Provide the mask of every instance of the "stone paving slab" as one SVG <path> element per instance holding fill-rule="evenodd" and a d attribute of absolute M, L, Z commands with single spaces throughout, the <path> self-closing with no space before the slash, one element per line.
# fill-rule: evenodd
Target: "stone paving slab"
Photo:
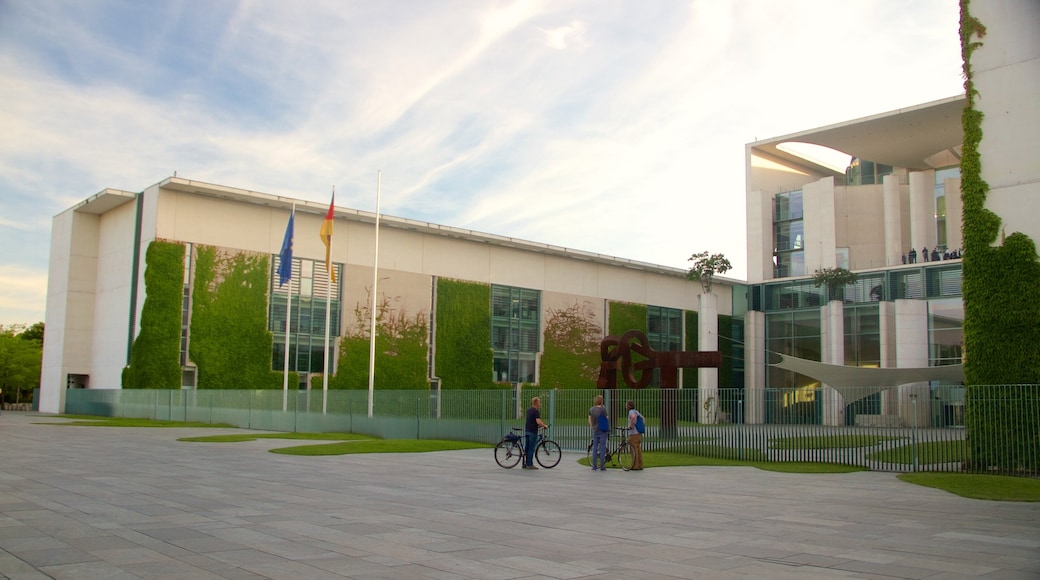
<path fill-rule="evenodd" d="M 58 425 L 68 420 L 32 413 L 4 412 L 0 417 L 0 579 L 234 579 L 402 579 L 777 578 L 912 578 L 917 579 L 1040 578 L 1040 504 L 976 501 L 898 481 L 893 473 L 787 474 L 735 467 L 687 467 L 599 473 L 577 464 L 578 454 L 567 454 L 557 469 L 530 471 L 498 468 L 489 449 L 417 454 L 365 454 L 327 457 L 298 457 L 267 452 L 299 442 L 266 439 L 245 443 L 193 443 L 176 441 L 179 437 L 226 433 L 223 429 L 75 427 Z"/>

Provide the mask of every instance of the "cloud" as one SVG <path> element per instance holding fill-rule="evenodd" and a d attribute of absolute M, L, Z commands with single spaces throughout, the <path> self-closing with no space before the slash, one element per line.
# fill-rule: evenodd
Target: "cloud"
<path fill-rule="evenodd" d="M 0 325 L 6 325 L 14 323 L 32 323 L 44 320 L 44 315 L 46 299 L 47 275 L 45 270 L 8 265 L 0 265 Z"/>
<path fill-rule="evenodd" d="M 485 4 L 453 0 L 435 2 L 351 3 L 315 0 L 301 7 L 284 3 L 225 2 L 200 10 L 192 3 L 123 3 L 100 0 L 86 4 L 8 3 L 0 23 L 0 127 L 0 244 L 22 248 L 10 258 L 18 267 L 44 272 L 50 217 L 106 187 L 138 191 L 170 175 L 324 202 L 335 185 L 339 205 L 374 210 L 376 173 L 382 171 L 382 211 L 393 215 L 682 268 L 693 251 L 723 252 L 734 263 L 733 277 L 744 276 L 744 143 L 955 95 L 961 89 L 957 0 L 856 4 L 811 0 L 782 4 L 759 0 L 690 3 L 508 2 Z M 43 291 L 27 295 L 42 309 Z"/>

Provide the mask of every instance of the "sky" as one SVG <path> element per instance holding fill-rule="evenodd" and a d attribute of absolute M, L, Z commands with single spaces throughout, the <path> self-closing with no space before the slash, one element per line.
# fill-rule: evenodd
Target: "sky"
<path fill-rule="evenodd" d="M 746 278 L 745 144 L 962 94 L 958 1 L 710 0 L 305 0 L 0 0 L 0 248 L 0 326 L 44 321 L 51 218 L 105 188 L 138 192 L 171 176 L 326 203 L 335 187 L 337 206 L 375 212 L 377 176 L 380 172 L 380 213 L 683 269 L 696 252 L 723 253 L 734 267 L 725 277 Z"/>

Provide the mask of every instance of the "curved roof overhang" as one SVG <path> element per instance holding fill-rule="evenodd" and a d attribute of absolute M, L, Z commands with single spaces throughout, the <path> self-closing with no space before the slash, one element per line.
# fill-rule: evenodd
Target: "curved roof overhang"
<path fill-rule="evenodd" d="M 750 144 L 752 150 L 795 165 L 805 166 L 822 173 L 840 175 L 832 167 L 814 162 L 781 147 L 785 143 L 807 143 L 830 148 L 857 158 L 913 170 L 923 170 L 950 165 L 958 160 L 963 138 L 961 116 L 966 100 L 962 95 L 938 101 L 793 134 L 782 136 Z"/>

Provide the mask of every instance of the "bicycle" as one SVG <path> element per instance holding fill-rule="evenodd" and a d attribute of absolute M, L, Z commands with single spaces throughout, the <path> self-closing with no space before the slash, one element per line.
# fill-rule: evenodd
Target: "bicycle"
<path fill-rule="evenodd" d="M 610 439 L 608 438 L 604 465 L 609 463 L 614 467 L 620 467 L 625 471 L 630 471 L 634 464 L 634 453 L 631 445 L 628 441 L 628 427 L 615 427 L 621 438 L 612 451 L 610 447 Z M 589 465 L 592 465 L 592 451 L 593 445 L 590 441 L 587 451 Z"/>
<path fill-rule="evenodd" d="M 495 461 L 503 468 L 512 468 L 519 464 L 525 456 L 526 450 L 526 438 L 522 428 L 512 428 L 510 433 L 504 436 L 494 448 Z M 553 468 L 560 462 L 562 455 L 561 446 L 547 437 L 547 428 L 539 428 L 539 439 L 536 445 L 534 456 L 538 464 L 545 468 Z"/>

